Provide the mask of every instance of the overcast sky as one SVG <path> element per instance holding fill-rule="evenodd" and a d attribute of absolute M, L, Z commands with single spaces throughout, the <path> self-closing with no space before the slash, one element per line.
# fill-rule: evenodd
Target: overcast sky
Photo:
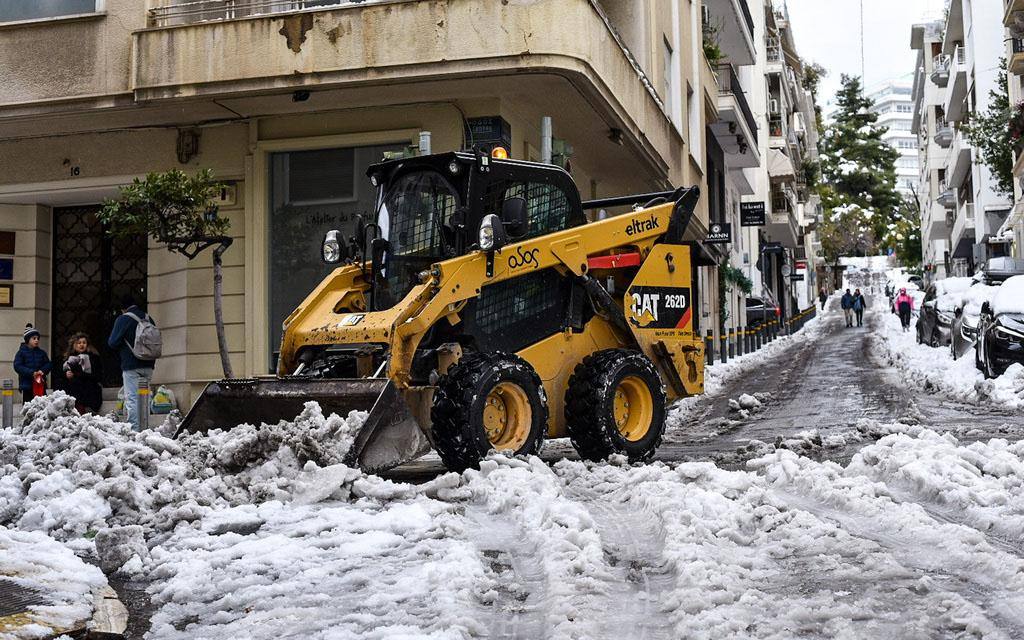
<path fill-rule="evenodd" d="M 840 83 L 840 74 L 861 75 L 860 0 L 787 0 L 788 7 L 798 53 L 805 60 L 819 63 L 827 69 L 828 75 L 823 82 L 817 99 L 827 112 Z M 912 82 L 916 55 L 910 48 L 910 33 L 912 24 L 943 17 L 944 0 L 863 0 L 864 22 L 864 66 L 867 89 L 894 78 Z"/>

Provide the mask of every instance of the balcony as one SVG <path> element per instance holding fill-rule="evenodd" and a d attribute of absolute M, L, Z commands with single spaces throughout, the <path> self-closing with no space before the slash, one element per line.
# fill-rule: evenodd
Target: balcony
<path fill-rule="evenodd" d="M 772 210 L 769 219 L 769 223 L 772 228 L 772 238 L 780 241 L 789 248 L 796 248 L 799 244 L 799 226 L 796 220 L 792 198 L 787 192 L 773 191 L 771 199 Z"/>
<path fill-rule="evenodd" d="M 946 87 L 948 83 L 950 71 L 950 65 L 951 61 L 949 55 L 941 54 L 934 57 L 933 62 L 933 69 L 930 75 L 931 81 L 940 87 Z"/>
<path fill-rule="evenodd" d="M 1011 55 L 1008 62 L 1008 72 L 1015 75 L 1024 75 L 1024 39 L 1018 38 L 1013 38 L 1010 40 L 1011 46 Z"/>
<path fill-rule="evenodd" d="M 950 152 L 947 158 L 946 171 L 945 175 L 948 183 L 954 185 L 960 185 L 971 171 L 971 164 L 972 148 L 961 132 L 957 131 L 950 147 Z"/>
<path fill-rule="evenodd" d="M 783 61 L 782 48 L 780 37 L 775 36 L 766 36 L 766 58 L 768 66 L 768 71 L 777 73 L 781 71 L 781 65 Z"/>
<path fill-rule="evenodd" d="M 730 168 L 749 168 L 759 166 L 760 162 L 758 147 L 757 123 L 747 101 L 745 93 L 732 65 L 720 65 L 717 70 L 717 79 L 719 88 L 718 103 L 719 120 L 711 126 L 719 143 L 728 155 L 727 161 Z"/>
<path fill-rule="evenodd" d="M 1006 4 L 1003 23 L 1006 27 L 1011 29 L 1015 28 L 1019 29 L 1024 28 L 1024 0 L 1009 0 Z"/>
<path fill-rule="evenodd" d="M 956 194 L 954 190 L 948 187 L 947 183 L 944 181 L 940 181 L 938 187 L 938 196 L 935 198 L 937 203 L 946 209 L 954 209 L 956 206 Z"/>
<path fill-rule="evenodd" d="M 963 45 L 957 45 L 951 60 L 951 75 L 944 106 L 944 112 L 949 122 L 958 122 L 964 114 L 964 104 L 967 97 L 968 86 L 966 57 Z"/>
<path fill-rule="evenodd" d="M 952 142 L 954 137 L 954 130 L 943 117 L 936 117 L 936 132 L 934 138 L 934 142 L 942 148 L 948 148 Z"/>
<path fill-rule="evenodd" d="M 771 113 L 768 119 L 768 129 L 770 138 L 775 138 L 770 142 L 775 146 L 782 146 L 785 142 L 788 131 L 785 125 L 785 120 L 781 114 Z"/>
<path fill-rule="evenodd" d="M 954 254 L 965 254 L 970 255 L 970 248 L 975 242 L 975 203 L 964 203 L 958 208 L 950 236 Z"/>
<path fill-rule="evenodd" d="M 748 0 L 709 0 L 704 3 L 711 19 L 711 25 L 717 30 L 718 44 L 722 52 L 731 64 L 738 66 L 753 65 L 756 59 L 756 53 L 754 45 L 754 23 L 748 7 Z"/>

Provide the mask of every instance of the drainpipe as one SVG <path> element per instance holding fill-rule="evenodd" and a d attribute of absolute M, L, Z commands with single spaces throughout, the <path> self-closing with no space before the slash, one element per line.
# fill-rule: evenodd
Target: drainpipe
<path fill-rule="evenodd" d="M 547 164 L 552 163 L 552 118 L 549 116 L 543 116 L 541 124 L 541 162 Z"/>
<path fill-rule="evenodd" d="M 422 156 L 431 154 L 431 131 L 421 131 L 419 135 L 419 154 Z"/>

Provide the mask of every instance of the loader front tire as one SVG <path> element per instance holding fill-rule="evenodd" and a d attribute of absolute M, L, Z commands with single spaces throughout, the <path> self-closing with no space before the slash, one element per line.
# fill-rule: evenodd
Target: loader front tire
<path fill-rule="evenodd" d="M 490 450 L 506 451 L 515 455 L 537 454 L 542 445 L 548 422 L 547 402 L 540 378 L 526 361 L 514 355 L 502 353 L 471 353 L 464 355 L 438 382 L 431 411 L 432 433 L 435 447 L 447 468 L 458 472 L 477 467 Z"/>
<path fill-rule="evenodd" d="M 573 445 L 583 459 L 595 461 L 603 460 L 616 453 L 626 455 L 631 463 L 648 461 L 653 456 L 661 442 L 665 430 L 666 396 L 661 379 L 652 362 L 641 352 L 624 349 L 612 349 L 598 352 L 587 357 L 575 369 L 569 381 L 565 404 L 567 430 Z"/>

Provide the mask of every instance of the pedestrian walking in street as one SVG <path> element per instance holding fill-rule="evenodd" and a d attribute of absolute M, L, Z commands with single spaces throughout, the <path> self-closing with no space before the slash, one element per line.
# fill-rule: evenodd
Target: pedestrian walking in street
<path fill-rule="evenodd" d="M 894 301 L 894 307 L 898 314 L 904 331 L 908 331 L 910 326 L 910 321 L 914 306 L 914 300 L 907 292 L 906 288 L 901 288 L 898 295 Z"/>
<path fill-rule="evenodd" d="M 34 397 L 45 395 L 46 385 L 46 375 L 50 372 L 52 365 L 47 354 L 40 346 L 40 332 L 34 328 L 32 324 L 27 324 L 23 336 L 23 342 L 14 358 L 13 366 L 19 378 L 19 389 L 22 393 L 24 402 L 30 402 Z"/>
<path fill-rule="evenodd" d="M 160 357 L 162 349 L 162 337 L 151 317 L 142 309 L 132 296 L 124 296 L 121 303 L 123 313 L 116 319 L 107 345 L 118 352 L 122 371 L 124 396 L 127 418 L 135 430 L 139 430 L 138 391 L 142 384 L 148 385 L 152 378 L 156 360 Z"/>
<path fill-rule="evenodd" d="M 822 310 L 826 309 L 825 308 L 828 296 L 825 289 L 823 287 L 819 292 L 819 298 Z"/>
<path fill-rule="evenodd" d="M 67 349 L 64 354 L 65 361 L 62 367 L 64 377 L 63 388 L 70 395 L 75 398 L 77 411 L 83 414 L 88 412 L 99 414 L 102 403 L 102 367 L 101 358 L 85 333 L 76 333 L 69 338 Z"/>
<path fill-rule="evenodd" d="M 854 291 L 852 306 L 856 316 L 856 322 L 858 327 L 863 326 L 863 315 L 866 308 L 866 301 L 859 288 Z"/>
<path fill-rule="evenodd" d="M 853 296 L 850 291 L 850 289 L 846 289 L 844 294 L 841 299 L 841 307 L 843 310 L 847 327 L 853 327 Z"/>

